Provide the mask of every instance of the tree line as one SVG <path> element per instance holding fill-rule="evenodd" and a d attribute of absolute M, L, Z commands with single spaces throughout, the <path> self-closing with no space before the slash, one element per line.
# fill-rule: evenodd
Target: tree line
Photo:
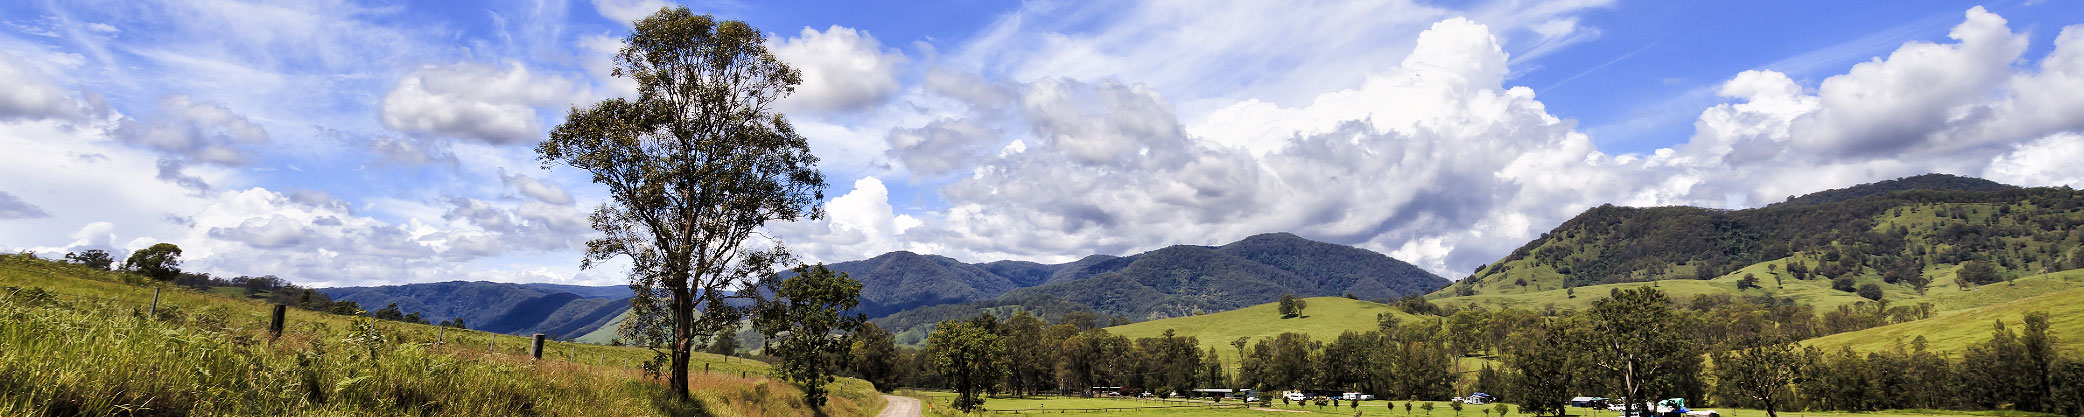
<path fill-rule="evenodd" d="M 1827 316 L 1856 315 L 1873 322 L 1889 322 L 1888 309 L 1865 305 L 1817 314 L 1810 308 L 1767 298 L 1705 297 L 1679 303 L 1654 287 L 1615 290 L 1585 311 L 1461 310 L 1450 316 L 1379 315 L 1376 330 L 1345 332 L 1328 340 L 1291 332 L 1263 338 L 1225 341 L 1230 349 L 1202 348 L 1196 337 L 1175 335 L 1132 339 L 1076 322 L 1051 323 L 1022 311 L 1003 321 L 990 314 L 940 323 L 918 350 L 896 346 L 893 335 L 869 323 L 853 334 L 848 371 L 886 390 L 899 386 L 943 388 L 958 392 L 955 407 L 978 407 L 986 394 L 1087 394 L 1090 387 L 1115 387 L 1164 394 L 1200 388 L 1315 389 L 1360 392 L 1386 399 L 1436 400 L 1474 392 L 1500 394 L 1532 415 L 1562 415 L 1566 401 L 1575 396 L 1609 396 L 1638 408 L 1665 398 L 1685 398 L 1695 407 L 1720 405 L 1768 410 L 1859 411 L 1912 408 L 2037 411 L 2075 416 L 2084 411 L 2084 358 L 2061 354 L 2045 313 L 2026 314 L 2022 325 L 1996 324 L 1991 339 L 1956 352 L 1932 351 L 1921 337 L 1881 352 L 1825 351 L 1796 342 L 1830 333 Z M 1236 368 L 1222 366 L 1225 357 L 1239 360 Z"/>

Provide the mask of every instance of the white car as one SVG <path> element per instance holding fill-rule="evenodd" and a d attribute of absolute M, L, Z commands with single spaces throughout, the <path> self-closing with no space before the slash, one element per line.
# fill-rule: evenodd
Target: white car
<path fill-rule="evenodd" d="M 1300 392 L 1295 392 L 1291 391 L 1284 394 L 1284 397 L 1291 401 L 1302 401 L 1308 398 Z"/>

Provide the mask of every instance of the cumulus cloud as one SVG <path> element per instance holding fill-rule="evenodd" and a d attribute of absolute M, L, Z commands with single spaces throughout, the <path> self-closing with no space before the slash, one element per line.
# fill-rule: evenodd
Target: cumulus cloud
<path fill-rule="evenodd" d="M 67 119 L 79 117 L 84 113 L 81 104 L 39 69 L 17 57 L 4 51 L 0 51 L 0 120 L 17 119 Z"/>
<path fill-rule="evenodd" d="M 966 119 L 943 119 L 918 128 L 901 128 L 892 130 L 887 138 L 891 149 L 887 152 L 902 161 L 913 174 L 930 176 L 942 174 L 970 164 L 981 152 L 1001 138 L 999 132 Z"/>
<path fill-rule="evenodd" d="M 573 82 L 562 77 L 534 72 L 519 64 L 508 65 L 505 69 L 484 65 L 464 63 L 447 66 L 425 67 L 406 76 L 384 97 L 380 112 L 384 125 L 393 129 L 478 141 L 495 145 L 510 145 L 536 139 L 543 130 L 535 108 L 572 103 L 584 95 Z"/>
<path fill-rule="evenodd" d="M 537 179 L 523 174 L 508 174 L 502 169 L 499 175 L 505 184 L 527 196 L 541 202 L 556 205 L 571 205 L 573 201 L 572 197 L 561 188 L 544 183 Z"/>
<path fill-rule="evenodd" d="M 48 217 L 51 216 L 40 207 L 25 201 L 14 195 L 4 191 L 0 191 L 0 220 L 15 219 L 31 219 Z"/>
<path fill-rule="evenodd" d="M 899 90 L 898 71 L 906 61 L 905 55 L 895 50 L 887 50 L 872 36 L 865 31 L 835 25 L 821 32 L 806 26 L 797 37 L 771 41 L 769 46 L 775 56 L 802 72 L 802 84 L 797 87 L 795 93 L 781 103 L 784 109 L 815 112 L 850 112 L 862 110 L 885 102 Z"/>
<path fill-rule="evenodd" d="M 857 259 L 862 251 L 879 252 L 897 250 L 916 250 L 931 253 L 943 253 L 946 248 L 929 245 L 932 239 L 921 239 L 905 234 L 922 225 L 922 221 L 910 215 L 897 214 L 889 202 L 889 191 L 883 182 L 875 177 L 865 177 L 853 182 L 852 189 L 845 194 L 834 198 L 826 204 L 827 217 L 821 220 L 769 225 L 777 234 L 790 237 L 786 242 L 795 253 L 815 261 L 834 262 Z"/>
<path fill-rule="evenodd" d="M 160 151 L 191 160 L 224 165 L 240 165 L 246 163 L 251 153 L 249 147 L 268 142 L 269 134 L 262 126 L 220 104 L 197 101 L 186 95 L 174 94 L 159 100 L 153 120 L 143 121 L 127 118 L 118 122 L 111 135 L 124 142 Z"/>
<path fill-rule="evenodd" d="M 1795 122 L 1797 144 L 1803 148 L 1837 156 L 1860 155 L 1884 155 L 1910 147 L 1970 138 L 1934 137 L 1950 125 L 1988 117 L 1976 104 L 2013 72 L 2010 66 L 2027 48 L 2027 36 L 2010 32 L 2004 19 L 1977 6 L 1966 13 L 1966 20 L 1947 34 L 1958 43 L 1944 45 L 1924 42 L 1908 42 L 1884 59 L 1879 58 L 1853 66 L 1848 73 L 1825 79 L 1816 92 L 1822 104 L 1817 112 Z"/>
<path fill-rule="evenodd" d="M 2052 135 L 2033 141 L 2014 145 L 2010 151 L 1997 157 L 1983 172 L 1983 178 L 2005 183 L 2084 188 L 2084 164 L 2078 164 L 2079 158 L 2084 158 L 2084 134 L 2065 132 Z"/>

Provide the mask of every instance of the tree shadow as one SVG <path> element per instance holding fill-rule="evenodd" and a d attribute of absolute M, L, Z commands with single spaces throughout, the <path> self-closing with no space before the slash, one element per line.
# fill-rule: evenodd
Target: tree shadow
<path fill-rule="evenodd" d="M 647 384 L 652 407 L 662 415 L 674 417 L 685 417 L 710 416 L 714 414 L 709 412 L 701 401 L 692 398 L 684 400 L 676 397 L 672 391 L 661 385 Z"/>

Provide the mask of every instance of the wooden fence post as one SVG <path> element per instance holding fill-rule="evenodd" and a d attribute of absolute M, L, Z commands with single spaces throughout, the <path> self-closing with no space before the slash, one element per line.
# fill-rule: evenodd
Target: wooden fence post
<path fill-rule="evenodd" d="M 539 360 L 542 358 L 543 349 L 545 340 L 545 334 L 541 333 L 535 333 L 533 336 L 533 340 L 531 350 L 531 354 L 534 359 Z"/>
<path fill-rule="evenodd" d="M 156 312 L 159 301 L 160 295 L 160 288 L 154 287 L 153 297 L 150 309 L 150 317 L 155 318 L 157 317 Z"/>
<path fill-rule="evenodd" d="M 439 348 L 445 341 L 445 332 L 446 326 L 438 327 L 437 340 L 436 348 Z"/>
<path fill-rule="evenodd" d="M 284 329 L 286 312 L 286 305 L 278 304 L 273 306 L 271 316 L 271 322 L 269 327 L 269 331 L 272 338 L 279 338 Z"/>

